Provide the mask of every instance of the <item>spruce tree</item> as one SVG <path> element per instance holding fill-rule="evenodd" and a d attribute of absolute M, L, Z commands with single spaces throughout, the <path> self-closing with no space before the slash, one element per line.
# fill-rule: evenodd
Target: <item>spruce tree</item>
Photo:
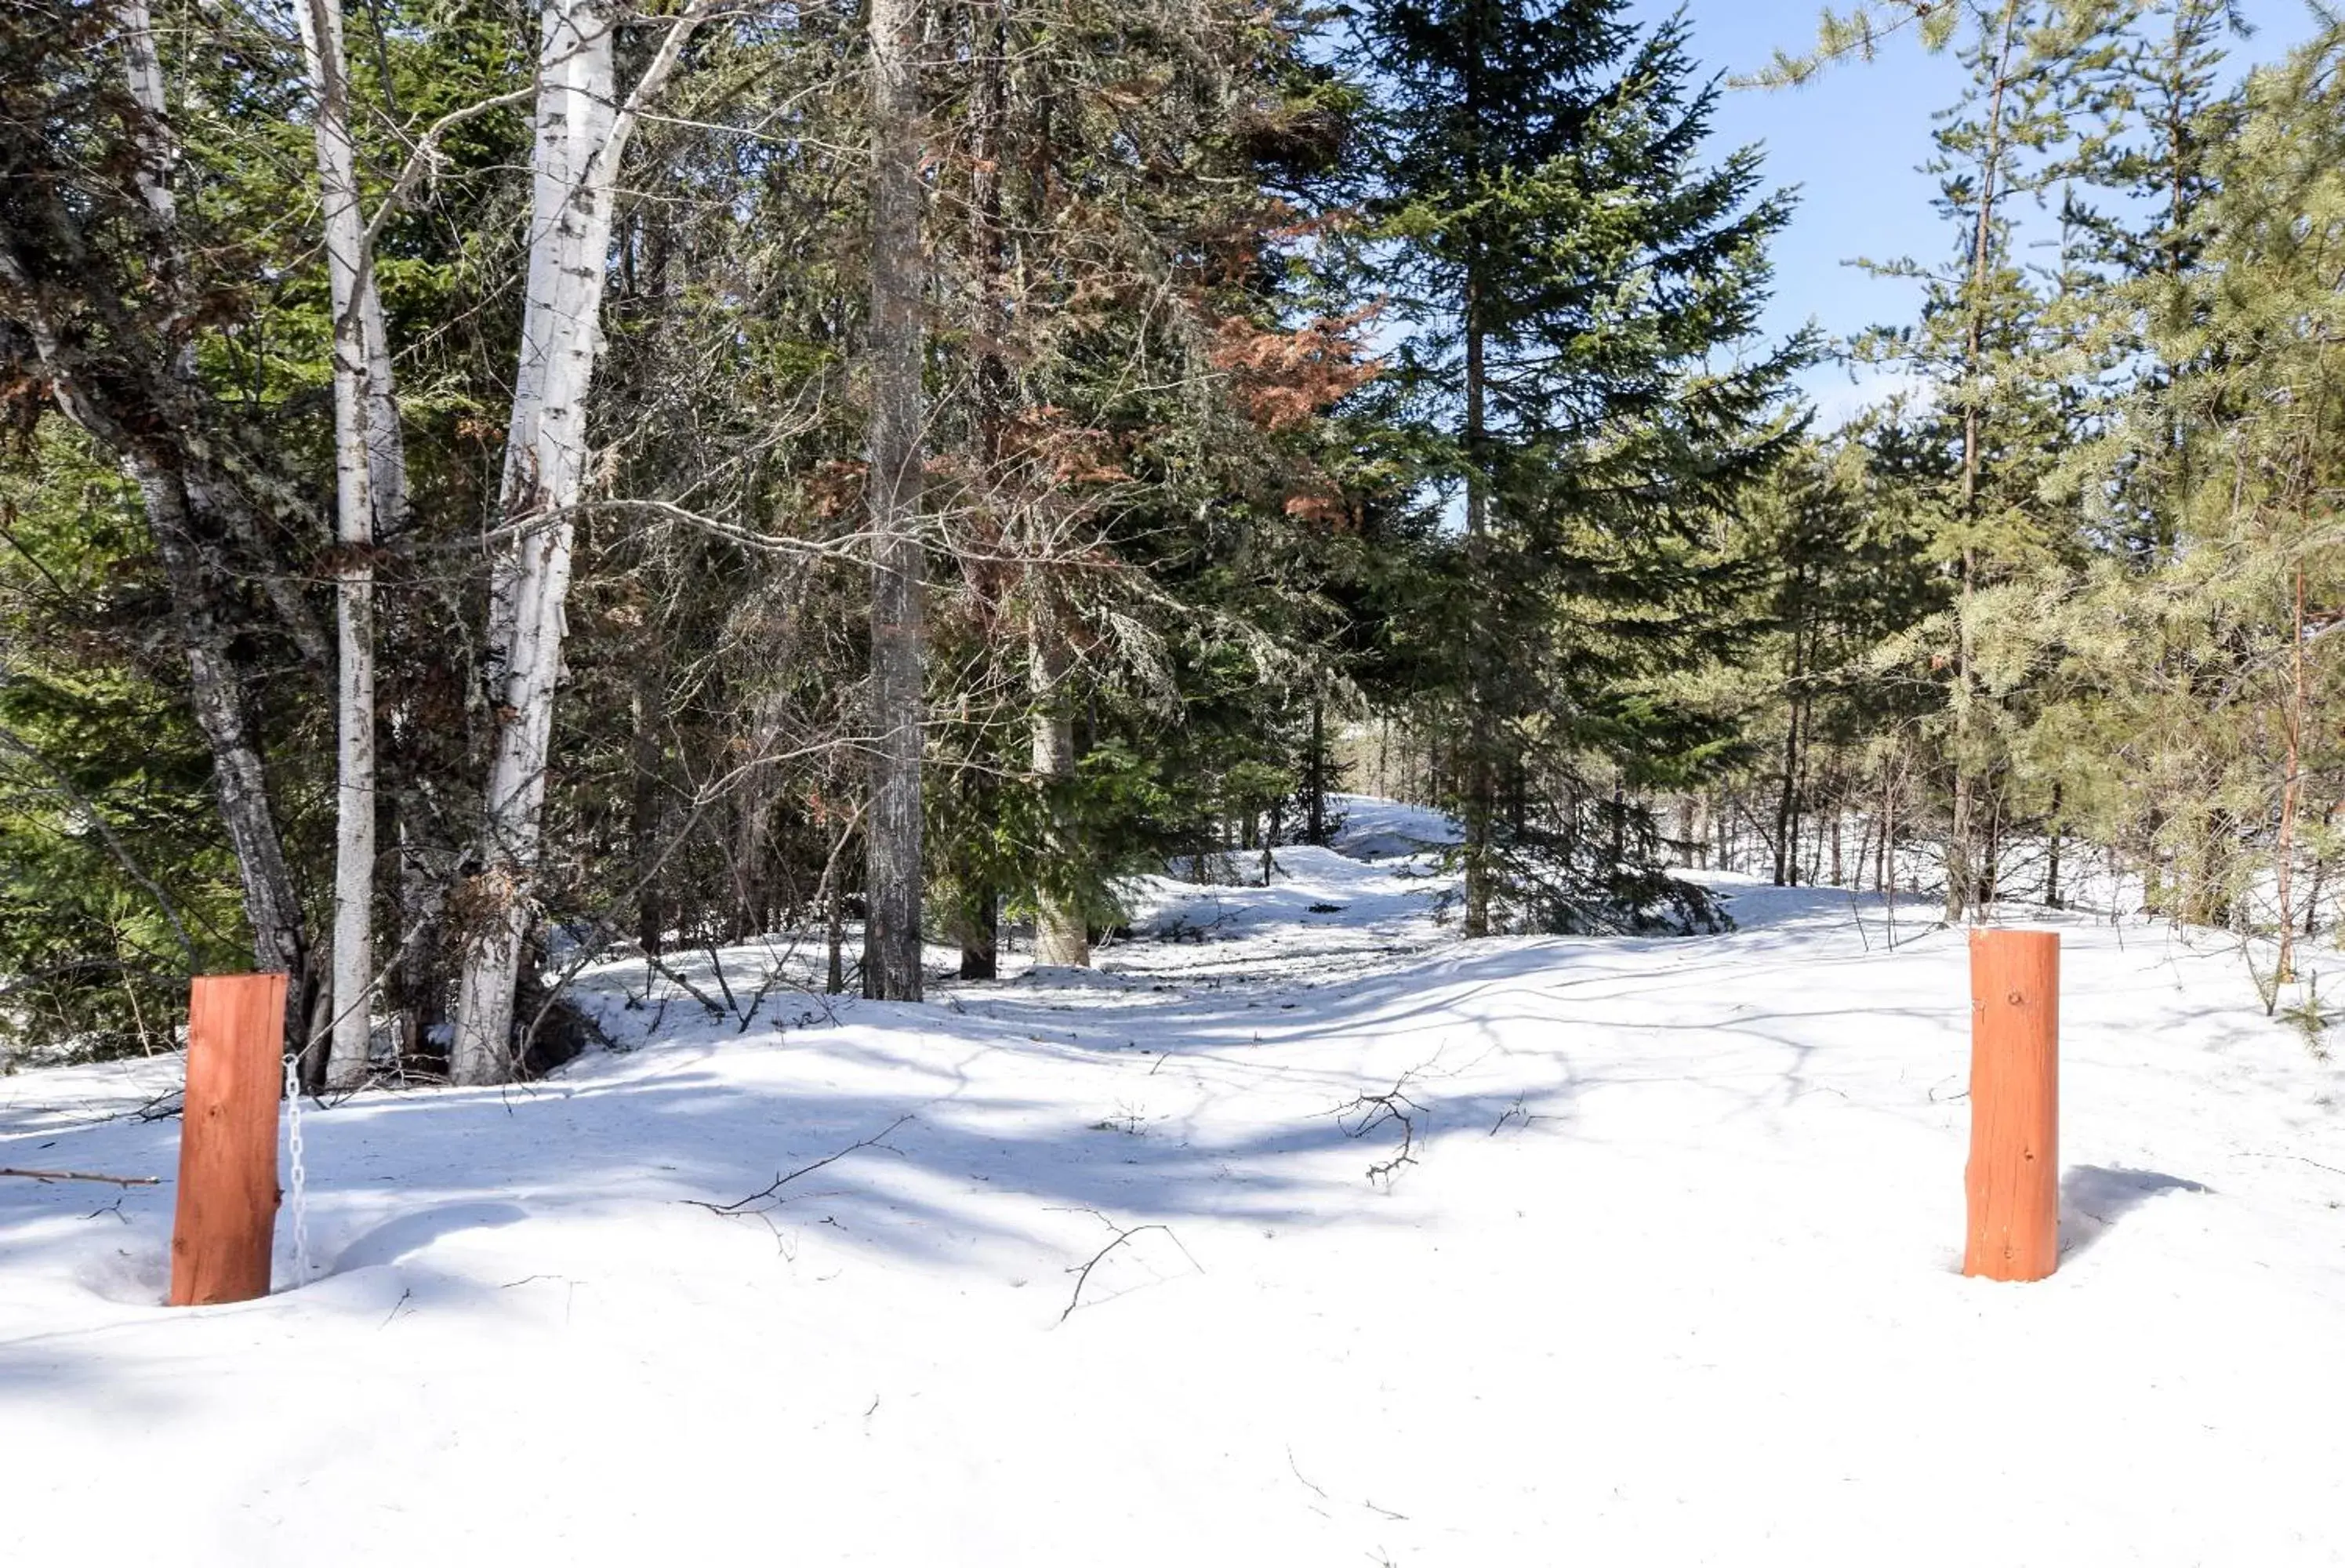
<path fill-rule="evenodd" d="M 1375 223 L 1367 252 L 1405 331 L 1386 389 L 1388 416 L 1415 439 L 1422 503 L 1442 514 L 1445 620 L 1431 702 L 1457 746 L 1449 801 L 1464 823 L 1464 931 L 1485 936 L 1510 922 L 1563 927 L 1635 923 L 1663 894 L 1649 876 L 1623 876 L 1650 828 L 1634 796 L 1695 766 L 1726 738 L 1707 717 L 1655 699 L 1651 679 L 1717 648 L 1736 584 L 1708 529 L 1792 439 L 1777 400 L 1808 344 L 1752 345 L 1769 278 L 1764 247 L 1790 212 L 1783 197 L 1762 195 L 1755 148 L 1705 162 L 1717 86 L 1697 77 L 1682 18 L 1641 29 L 1619 0 L 1388 0 L 1367 10 L 1358 53 L 1376 82 L 1383 149 L 1367 203 Z"/>

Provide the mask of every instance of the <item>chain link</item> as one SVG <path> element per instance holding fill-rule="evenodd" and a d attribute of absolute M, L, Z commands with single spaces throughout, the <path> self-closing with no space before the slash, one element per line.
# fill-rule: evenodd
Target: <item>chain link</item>
<path fill-rule="evenodd" d="M 288 1055 L 285 1059 L 285 1097 L 288 1108 L 287 1124 L 289 1170 L 289 1174 L 294 1257 L 293 1286 L 297 1289 L 309 1283 L 310 1272 L 306 1208 L 306 1175 L 298 1055 Z"/>

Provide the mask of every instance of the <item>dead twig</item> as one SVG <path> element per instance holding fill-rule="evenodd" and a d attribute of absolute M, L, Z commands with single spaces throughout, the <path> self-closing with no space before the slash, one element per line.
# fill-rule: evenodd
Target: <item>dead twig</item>
<path fill-rule="evenodd" d="M 181 1089 L 172 1087 L 150 1098 L 128 1114 L 131 1118 L 142 1122 L 154 1122 L 180 1117 L 184 1110 L 184 1095 Z"/>
<path fill-rule="evenodd" d="M 690 1199 L 683 1201 L 723 1216 L 763 1215 L 767 1209 L 750 1207 L 771 1198 L 775 1202 L 767 1207 L 778 1207 L 780 1189 L 789 1183 L 862 1149 L 886 1146 L 883 1140 L 915 1117 L 909 1113 L 897 1118 L 883 1130 L 786 1174 L 780 1175 L 766 1188 L 731 1203 L 721 1204 Z"/>
<path fill-rule="evenodd" d="M 1388 1192 L 1399 1169 L 1416 1163 L 1414 1151 L 1417 1138 L 1419 1118 L 1429 1118 L 1429 1108 L 1415 1100 L 1406 1090 L 1416 1075 L 1415 1069 L 1400 1077 L 1388 1091 L 1360 1095 L 1332 1111 L 1345 1137 L 1361 1138 L 1386 1125 L 1396 1124 L 1401 1128 L 1400 1144 L 1390 1158 L 1371 1164 L 1365 1174 L 1372 1183 L 1381 1183 Z"/>
<path fill-rule="evenodd" d="M 1065 1271 L 1078 1275 L 1069 1301 L 1057 1322 L 1062 1323 L 1080 1304 L 1081 1293 L 1091 1273 L 1101 1261 L 1136 1235 L 1151 1230 L 1162 1231 L 1173 1240 L 1176 1247 L 1181 1245 L 1168 1227 L 1161 1223 L 1152 1222 L 1130 1228 L 1117 1228 L 1101 1214 L 1101 1219 L 1116 1231 L 1113 1239 L 1079 1267 L 1071 1267 Z M 1196 1260 L 1182 1249 L 1193 1268 Z"/>
<path fill-rule="evenodd" d="M 152 1177 L 127 1177 L 102 1173 L 7 1168 L 0 1168 L 0 1177 L 15 1177 L 47 1182 L 70 1180 L 108 1183 L 123 1187 L 144 1187 L 159 1185 L 162 1179 Z"/>
<path fill-rule="evenodd" d="M 1495 1121 L 1488 1136 L 1494 1137 L 1511 1120 L 1518 1120 L 1526 1128 L 1542 1117 L 1528 1108 L 1526 1096 L 1518 1095 L 1513 1104 L 1501 1112 Z"/>

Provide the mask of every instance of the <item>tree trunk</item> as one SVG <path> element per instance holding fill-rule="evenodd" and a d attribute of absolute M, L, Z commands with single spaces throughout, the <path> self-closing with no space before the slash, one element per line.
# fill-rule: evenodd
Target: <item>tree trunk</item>
<path fill-rule="evenodd" d="M 370 433 L 378 408 L 375 381 L 389 373 L 388 351 L 374 354 L 366 328 L 373 288 L 357 187 L 340 0 L 299 0 L 296 6 L 314 99 L 312 120 L 332 314 L 332 384 L 335 418 L 337 630 L 337 802 L 329 1085 L 354 1087 L 368 1073 L 371 1037 L 373 946 L 373 873 L 376 857 L 375 676 L 373 616 L 374 477 L 382 461 Z M 371 312 L 380 329 L 380 303 Z"/>
<path fill-rule="evenodd" d="M 963 980 L 992 980 L 998 976 L 998 895 L 991 886 L 980 886 L 964 895 L 964 907 L 960 916 L 959 975 Z"/>
<path fill-rule="evenodd" d="M 1072 717 L 1066 710 L 1062 690 L 1067 664 L 1066 652 L 1057 634 L 1055 617 L 1045 615 L 1038 625 L 1030 659 L 1034 693 L 1031 737 L 1031 767 L 1048 799 L 1048 837 L 1045 856 L 1054 869 L 1068 867 L 1074 849 L 1063 796 L 1075 774 L 1076 760 Z M 1036 964 L 1081 967 L 1090 966 L 1087 922 L 1080 899 L 1061 889 L 1071 885 L 1063 869 L 1044 877 L 1036 890 Z"/>
<path fill-rule="evenodd" d="M 976 442 L 981 507 L 989 509 L 1002 482 L 1003 434 L 1009 414 L 1010 375 L 1001 349 L 1010 326 L 1005 286 L 1006 248 L 1003 224 L 1002 136 L 1006 121 L 1009 38 L 1007 0 L 988 0 L 972 11 L 970 21 L 974 76 L 969 103 L 971 249 L 977 276 L 977 349 L 971 390 L 971 424 Z M 957 922 L 960 978 L 990 981 L 999 975 L 999 890 L 988 876 L 964 877 Z M 964 776 L 965 804 L 972 819 L 990 823 L 1000 811 L 1000 792 L 990 774 L 974 773 Z"/>
<path fill-rule="evenodd" d="M 1461 933 L 1469 939 L 1489 936 L 1497 869 L 1492 834 L 1496 808 L 1494 683 L 1490 678 L 1494 652 L 1479 634 L 1468 654 L 1467 757 L 1462 783 L 1464 903 Z M 1468 226 L 1458 316 L 1464 348 L 1464 436 L 1467 495 L 1465 521 L 1467 579 L 1477 592 L 1487 591 L 1488 507 L 1486 318 L 1483 298 L 1485 259 L 1478 226 Z M 1466 145 L 1461 148 L 1463 174 L 1469 188 L 1481 176 L 1485 86 L 1480 32 L 1485 12 L 1477 5 L 1464 11 Z"/>
<path fill-rule="evenodd" d="M 1983 452 L 1978 381 L 1984 352 L 1984 294 L 1989 269 L 1995 209 L 2005 143 L 2004 113 L 2016 32 L 2018 0 L 2004 0 L 1998 62 L 1991 93 L 1985 139 L 1980 156 L 1980 176 L 1974 231 L 1964 374 L 1971 382 L 1964 406 L 1961 499 L 1964 520 L 1974 518 Z M 1971 835 L 1974 781 L 1973 605 L 1976 572 L 1974 551 L 1966 544 L 1961 555 L 1954 685 L 1954 787 L 1951 831 L 1946 850 L 1945 921 L 1951 924 L 1975 911 Z"/>
<path fill-rule="evenodd" d="M 656 956 L 662 950 L 666 920 L 661 888 L 661 770 L 665 756 L 661 736 L 665 722 L 665 661 L 647 653 L 638 663 L 631 700 L 634 733 L 631 741 L 629 837 L 634 887 L 637 942 L 645 954 Z"/>
<path fill-rule="evenodd" d="M 1980 871 L 1974 895 L 1974 905 L 1982 914 L 1991 908 L 1999 899 L 2000 858 L 2003 845 L 2001 830 L 2004 824 L 2002 799 L 1998 796 L 1994 799 L 1989 812 L 1985 849 L 1980 863 Z"/>
<path fill-rule="evenodd" d="M 283 852 L 261 754 L 231 645 L 234 618 L 222 602 L 218 583 L 196 546 L 190 503 L 180 477 L 168 467 L 161 453 L 135 455 L 130 464 L 142 493 L 157 551 L 173 590 L 174 618 L 188 663 L 193 711 L 211 750 L 222 820 L 239 864 L 257 969 L 289 975 L 288 1044 L 297 1048 L 307 1040 L 315 976 L 310 974 L 302 906 Z"/>
<path fill-rule="evenodd" d="M 189 663 L 191 708 L 210 750 L 222 822 L 238 865 L 257 968 L 288 975 L 285 1033 L 296 1049 L 306 1044 L 315 989 L 301 902 L 286 861 L 246 688 L 251 674 L 243 648 L 249 619 L 237 585 L 257 579 L 306 662 L 324 665 L 325 645 L 291 575 L 273 568 L 269 539 L 299 504 L 262 473 L 237 472 L 214 447 L 200 417 L 208 407 L 194 355 L 200 309 L 177 217 L 174 178 L 179 159 L 153 25 L 145 0 L 114 4 L 132 116 L 129 173 L 145 211 L 137 309 L 153 313 L 154 339 L 170 348 L 150 359 L 138 340 L 93 341 L 51 308 L 54 279 L 29 274 L 12 248 L 0 248 L 0 279 L 37 356 L 48 393 L 66 417 L 115 455 L 141 494 L 168 592 L 168 636 Z M 37 216 L 69 232 L 80 217 L 36 178 L 17 182 Z M 322 1054 L 309 1053 L 305 1071 L 322 1069 Z"/>
<path fill-rule="evenodd" d="M 1310 713 L 1310 754 L 1306 780 L 1304 842 L 1314 845 L 1324 845 L 1326 842 L 1325 806 L 1326 779 L 1323 701 L 1315 694 L 1312 700 Z"/>
<path fill-rule="evenodd" d="M 1800 774 L 1801 704 L 1796 696 L 1787 703 L 1785 737 L 1777 814 L 1771 884 L 1780 887 L 1797 882 L 1798 788 Z M 1795 684 L 1801 676 L 1801 640 L 1795 629 L 1792 641 L 1791 679 Z"/>
<path fill-rule="evenodd" d="M 2302 936 L 2308 940 L 2318 935 L 2318 915 L 2330 860 L 2324 849 L 2316 849 L 2301 930 Z M 2339 806 L 2336 802 L 2323 812 L 2320 821 L 2324 845 Z"/>
<path fill-rule="evenodd" d="M 868 998 L 916 1001 L 921 999 L 922 744 L 925 690 L 924 552 L 917 530 L 923 462 L 922 305 L 926 278 L 921 248 L 922 160 L 926 150 L 917 69 L 920 21 L 919 0 L 872 0 L 868 22 L 872 49 L 870 403 L 868 479 L 873 551 L 871 653 L 872 748 L 867 834 L 867 912 L 863 991 Z"/>
<path fill-rule="evenodd" d="M 827 953 L 826 994 L 838 995 L 844 991 L 843 955 L 845 921 L 843 891 L 835 876 L 828 881 L 826 913 Z"/>
<path fill-rule="evenodd" d="M 619 162 L 642 106 L 663 86 L 703 7 L 696 4 L 668 24 L 666 36 L 624 106 L 617 106 L 612 18 L 602 0 L 546 0 L 542 15 L 524 312 L 501 492 L 501 511 L 510 535 L 492 565 L 486 667 L 497 718 L 477 869 L 466 886 L 467 948 L 460 986 L 452 1076 L 459 1084 L 501 1083 L 513 1075 L 520 1056 L 512 1031 L 532 917 L 533 880 L 539 856 L 555 690 L 562 673 L 566 593 L 572 569 L 574 517 L 588 460 L 586 406 L 601 344 L 600 322 Z"/>
<path fill-rule="evenodd" d="M 1877 876 L 1877 884 L 1886 901 L 1893 903 L 1897 890 L 1896 876 L 1896 801 L 1895 780 L 1885 779 L 1884 784 L 1881 854 L 1881 868 Z"/>
<path fill-rule="evenodd" d="M 58 403 L 71 419 L 117 451 L 139 489 L 171 594 L 173 621 L 189 666 L 192 708 L 213 756 L 215 794 L 239 868 L 257 969 L 287 974 L 287 1042 L 297 1050 L 307 1041 L 310 1008 L 315 991 L 302 907 L 284 852 L 234 642 L 239 618 L 228 600 L 228 572 L 208 541 L 222 531 L 206 514 L 217 511 L 212 485 L 164 440 L 123 429 L 67 369 L 48 322 L 29 323 Z M 165 83 L 147 0 L 125 0 L 116 7 L 122 28 L 128 86 L 144 116 L 138 128 L 135 183 L 153 221 L 153 282 L 175 319 L 193 316 L 187 258 L 178 250 L 174 184 L 178 149 L 170 131 Z M 168 365 L 166 376 L 191 385 L 198 375 L 191 331 Z"/>
<path fill-rule="evenodd" d="M 2056 910 L 2063 906 L 2060 881 L 2062 840 L 2061 819 L 2063 786 L 2056 782 L 2051 801 L 2046 896 L 2046 907 Z"/>
<path fill-rule="evenodd" d="M 2295 830 L 2300 798 L 2300 755 L 2308 693 L 2303 636 L 2306 597 L 2304 570 L 2300 558 L 2294 571 L 2291 630 L 2291 686 L 2284 717 L 2285 770 L 2275 855 L 2276 895 L 2279 910 L 2279 946 L 2274 975 L 2275 1002 L 2277 986 L 2292 983 L 2295 946 L 2292 888 Z"/>
<path fill-rule="evenodd" d="M 1496 814 L 1490 683 L 1485 677 L 1483 650 L 1477 649 L 1466 694 L 1468 705 L 1467 751 L 1462 785 L 1464 905 L 1461 931 L 1467 938 L 1490 936 L 1496 850 L 1491 839 Z M 1476 305 L 1477 280 L 1469 274 L 1467 285 L 1467 525 L 1469 581 L 1479 581 L 1487 553 L 1487 481 L 1479 468 L 1484 439 L 1484 344 Z"/>

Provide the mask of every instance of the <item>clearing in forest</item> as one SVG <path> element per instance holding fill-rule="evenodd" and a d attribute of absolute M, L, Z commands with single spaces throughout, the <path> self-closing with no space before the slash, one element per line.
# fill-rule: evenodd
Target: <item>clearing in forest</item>
<path fill-rule="evenodd" d="M 640 960 L 589 972 L 594 1005 L 624 1044 L 529 1088 L 364 1096 L 306 1119 L 313 1283 L 239 1308 L 160 1309 L 171 1189 L 0 1184 L 0 1560 L 13 1563 L 2337 1563 L 2345 1491 L 2336 1411 L 2345 1408 L 2345 1078 L 2259 1012 L 2232 946 L 2155 926 L 2064 924 L 2065 1259 L 2052 1280 L 2017 1287 L 1960 1279 L 1967 1009 L 1963 939 L 1908 910 L 1891 950 L 1878 898 L 1714 877 L 1740 927 L 1711 939 L 1455 939 L 1430 914 L 1448 882 L 1407 844 L 1438 824 L 1355 799 L 1343 852 L 1289 847 L 1269 889 L 1152 883 L 1136 936 L 1101 949 L 1099 968 L 940 987 L 927 1006 L 886 1006 L 771 990 L 748 1024 L 676 996 L 642 1007 Z M 169 1079 L 163 1060 L 0 1078 L 0 1164 L 168 1175 L 178 1128 L 126 1115 Z M 677 968 L 746 1007 L 767 951 L 759 944 Z"/>

